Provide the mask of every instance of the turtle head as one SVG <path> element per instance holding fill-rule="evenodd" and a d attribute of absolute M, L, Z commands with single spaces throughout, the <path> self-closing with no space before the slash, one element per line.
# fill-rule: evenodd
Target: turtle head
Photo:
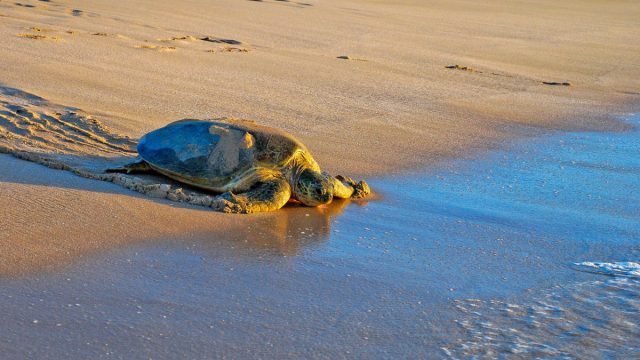
<path fill-rule="evenodd" d="M 294 190 L 293 190 L 295 198 L 307 206 L 316 206 L 330 203 L 333 198 L 333 187 L 327 175 L 321 173 L 310 169 L 303 170 L 295 181 Z"/>

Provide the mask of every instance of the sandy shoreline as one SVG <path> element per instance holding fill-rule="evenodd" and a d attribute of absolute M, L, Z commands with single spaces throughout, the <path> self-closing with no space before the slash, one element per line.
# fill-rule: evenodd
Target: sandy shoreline
<path fill-rule="evenodd" d="M 55 103 L 82 108 L 116 130 L 135 137 L 176 119 L 230 116 L 254 119 L 299 135 L 329 170 L 371 175 L 423 166 L 443 157 L 456 157 L 493 146 L 518 132 L 512 125 L 570 129 L 618 129 L 612 114 L 628 111 L 638 102 L 638 65 L 633 55 L 640 51 L 640 42 L 635 36 L 637 3 L 564 2 L 561 6 L 548 2 L 502 4 L 394 2 L 324 2 L 307 6 L 267 1 L 187 2 L 177 6 L 170 2 L 119 3 L 94 1 L 72 2 L 33 2 L 34 8 L 2 3 L 3 26 L 0 30 L 3 67 L 0 71 L 3 85 L 33 93 Z M 446 69 L 451 63 L 472 67 L 475 72 Z M 570 87 L 543 85 L 542 81 L 571 81 Z M 337 60 L 343 54 L 368 61 Z M 40 40 L 18 36 L 23 34 L 44 36 Z M 225 52 L 229 48 L 244 49 L 248 52 Z M 233 43 L 198 40 L 206 37 Z"/>
<path fill-rule="evenodd" d="M 117 3 L 96 1 L 31 2 L 22 4 L 0 3 L 0 50 L 3 54 L 0 70 L 5 112 L 15 104 L 9 93 L 23 90 L 48 106 L 32 105 L 36 115 L 54 111 L 49 105 L 77 108 L 132 139 L 176 119 L 190 117 L 236 116 L 254 119 L 292 132 L 308 145 L 325 170 L 356 176 L 377 176 L 417 169 L 447 158 L 465 157 L 497 146 L 508 137 L 536 135 L 549 129 L 583 129 L 620 130 L 627 127 L 612 118 L 637 106 L 640 66 L 632 55 L 640 52 L 640 40 L 631 35 L 638 26 L 633 15 L 638 4 L 564 2 L 562 6 L 545 3 L 491 4 L 487 5 L 408 2 L 389 4 L 382 2 L 324 2 L 307 6 L 274 2 L 228 1 L 214 4 L 195 1 L 175 6 L 170 2 Z M 149 238 L 156 234 L 175 234 L 207 225 L 213 217 L 222 234 L 228 227 L 246 220 L 172 207 L 164 203 L 101 190 L 106 184 L 83 182 L 81 194 L 70 195 L 58 181 L 69 176 L 2 158 L 2 166 L 8 174 L 26 166 L 37 174 L 38 184 L 14 184 L 4 179 L 1 200 L 10 213 L 3 217 L 4 238 L 11 244 L 18 238 L 26 241 L 21 249 L 27 254 L 41 248 L 63 253 L 85 241 L 97 243 Z M 5 274 L 31 267 L 5 261 Z M 572 86 L 546 86 L 541 81 L 570 81 Z M 475 71 L 444 68 L 451 64 L 471 66 Z M 30 221 L 19 227 L 18 219 L 29 213 Z M 363 61 L 337 59 L 346 54 Z M 77 236 L 50 236 L 75 231 Z M 116 224 L 111 217 L 131 220 Z M 53 151 L 63 143 L 50 142 Z M 247 52 L 231 51 L 227 48 L 247 49 Z"/>
<path fill-rule="evenodd" d="M 188 242 L 192 239 L 209 237 L 225 243 L 252 247 L 284 256 L 296 255 L 300 247 L 305 241 L 295 232 L 302 228 L 315 236 L 328 236 L 330 224 L 349 204 L 355 206 L 354 202 L 338 201 L 325 208 L 288 208 L 278 212 L 243 216 L 217 213 L 201 207 L 144 196 L 111 183 L 82 178 L 65 171 L 58 171 L 36 164 L 0 154 L 0 179 L 2 186 L 0 205 L 3 209 L 0 225 L 2 232 L 3 250 L 0 254 L 0 277 L 32 276 L 44 271 L 59 271 L 84 257 L 134 244 L 152 243 L 154 239 L 166 239 L 181 238 Z"/>
<path fill-rule="evenodd" d="M 640 350 L 638 325 L 639 263 L 623 265 L 639 258 L 638 184 L 640 132 L 636 130 L 622 133 L 583 132 L 558 134 L 529 141 L 514 141 L 508 151 L 495 151 L 479 160 L 456 161 L 451 168 L 421 175 L 372 179 L 371 183 L 385 195 L 383 199 L 360 204 L 335 203 L 323 214 L 311 209 L 288 209 L 261 216 L 230 216 L 208 212 L 208 228 L 180 229 L 185 225 L 205 225 L 198 212 L 159 202 L 167 210 L 147 222 L 137 216 L 155 205 L 149 199 L 122 194 L 122 189 L 105 183 L 95 200 L 73 219 L 49 213 L 50 225 L 77 245 L 62 256 L 32 253 L 34 259 L 58 267 L 21 276 L 7 275 L 0 280 L 0 305 L 5 311 L 5 326 L 0 327 L 0 345 L 6 358 L 169 357 L 220 358 L 392 358 L 408 356 L 448 358 L 493 357 L 497 354 L 516 354 L 524 359 L 534 356 L 600 358 L 608 355 L 635 358 Z M 72 227 L 99 213 L 107 195 L 122 200 L 121 207 L 111 213 L 112 228 L 103 233 L 87 226 L 87 234 L 101 242 L 83 242 L 81 233 L 63 230 L 62 221 Z M 77 197 L 81 206 L 88 205 L 95 183 L 60 171 L 52 181 L 71 198 Z M 154 225 L 164 234 L 144 242 L 121 237 L 120 228 L 133 226 L 143 231 Z M 27 174 L 47 169 L 28 163 L 24 172 L 3 178 L 14 187 L 35 182 Z M 225 236 L 221 236 L 219 219 L 236 219 L 238 226 L 225 228 Z M 593 261 L 606 265 L 576 268 Z M 179 214 L 193 215 L 193 222 Z"/>
<path fill-rule="evenodd" d="M 640 67 L 634 54 L 640 53 L 640 40 L 632 35 L 639 26 L 634 16 L 638 3 L 521 3 L 508 5 L 498 2 L 484 5 L 408 2 L 389 4 L 382 2 L 324 2 L 307 6 L 274 2 L 229 1 L 213 4 L 195 1 L 176 6 L 170 2 L 119 3 L 95 1 L 35 1 L 22 4 L 0 3 L 0 52 L 4 112 L 15 105 L 7 94 L 22 90 L 49 104 L 80 109 L 117 131 L 135 138 L 145 132 L 182 117 L 206 118 L 219 115 L 251 118 L 292 132 L 308 145 L 324 169 L 356 176 L 377 176 L 422 168 L 446 158 L 466 157 L 496 146 L 509 137 L 535 135 L 551 129 L 621 130 L 627 127 L 614 119 L 616 114 L 637 108 Z M 7 174 L 24 171 L 37 173 L 37 184 L 13 183 L 5 174 L 0 202 L 10 212 L 3 216 L 4 239 L 13 246 L 18 238 L 20 252 L 64 253 L 82 243 L 122 242 L 182 232 L 209 225 L 213 218 L 221 232 L 248 220 L 180 208 L 115 190 L 100 190 L 109 184 L 68 179 L 63 181 L 82 182 L 81 193 L 71 195 L 58 180 L 69 176 L 4 158 L 0 161 Z M 26 270 L 32 263 L 19 256 L 16 261 L 3 261 L 4 274 Z M 573 86 L 547 86 L 541 81 L 570 81 Z M 452 63 L 472 67 L 474 71 L 444 68 Z M 36 103 L 31 109 L 42 114 L 52 110 Z M 346 54 L 363 61 L 337 59 Z M 51 142 L 53 152 L 61 143 Z M 128 219 L 124 224 L 112 219 Z"/>
<path fill-rule="evenodd" d="M 115 153 L 108 143 L 120 137 L 98 137 L 88 143 L 95 153 L 55 135 L 47 126 L 10 122 L 19 118 L 65 120 L 65 116 L 82 116 L 91 127 L 91 118 L 133 141 L 146 132 L 181 118 L 234 117 L 252 119 L 290 132 L 306 143 L 324 170 L 377 181 L 433 168 L 454 159 L 479 157 L 513 140 L 564 130 L 622 131 L 631 128 L 618 115 L 640 110 L 640 26 L 640 3 L 629 1 L 486 1 L 367 1 L 363 0 L 289 1 L 198 0 L 184 1 L 25 0 L 0 3 L 0 145 L 37 146 L 50 152 L 72 151 L 87 157 Z M 179 275 L 163 286 L 171 287 L 197 275 L 203 289 L 210 283 L 202 271 L 214 277 L 226 273 L 228 264 L 240 264 L 242 276 L 219 277 L 223 296 L 216 292 L 200 295 L 214 299 L 213 304 L 241 313 L 245 310 L 235 294 L 245 295 L 274 279 L 291 297 L 291 303 L 308 313 L 310 323 L 322 323 L 327 308 L 341 303 L 334 291 L 347 291 L 351 304 L 330 319 L 358 339 L 341 341 L 341 334 L 329 331 L 341 347 L 315 349 L 341 355 L 354 344 L 364 344 L 365 331 L 355 322 L 385 321 L 398 309 L 390 305 L 370 319 L 365 306 L 387 296 L 384 276 L 361 273 L 356 284 L 342 278 L 352 267 L 350 255 L 368 253 L 354 246 L 352 241 L 373 242 L 372 258 L 388 251 L 410 256 L 394 247 L 393 235 L 367 234 L 371 224 L 403 229 L 401 216 L 387 223 L 369 217 L 366 203 L 336 203 L 324 209 L 289 208 L 275 213 L 244 216 L 220 214 L 205 209 L 147 197 L 110 183 L 87 179 L 1 154 L 0 159 L 0 277 L 15 300 L 8 300 L 26 339 L 47 338 L 30 329 L 29 308 L 20 308 L 22 300 L 40 297 L 36 289 L 47 288 L 47 277 L 58 279 L 52 284 L 64 284 L 65 271 L 75 271 L 79 282 L 60 287 L 62 305 L 82 286 L 83 265 L 93 271 L 94 287 L 100 289 L 102 276 L 136 290 L 141 285 L 127 273 L 141 268 L 118 267 L 139 248 L 151 250 L 151 263 L 164 259 L 157 249 L 168 238 L 214 246 L 214 264 L 199 265 L 197 256 L 165 267 Z M 447 279 L 424 278 L 435 283 L 434 293 L 409 281 L 415 268 L 398 278 L 412 303 L 403 305 L 404 316 L 418 310 L 417 302 L 448 295 Z M 410 207 L 429 205 L 385 201 L 403 190 L 402 185 L 388 185 L 379 199 L 371 200 L 380 214 L 409 214 Z M 186 285 L 167 302 L 190 303 L 180 296 L 199 291 Z M 204 301 L 184 316 L 196 320 L 211 303 Z M 427 236 L 436 224 L 415 222 L 416 230 Z M 82 260 L 99 258 L 108 257 L 97 271 Z M 360 304 L 362 283 L 377 288 Z M 397 321 L 400 330 L 414 329 L 409 316 Z M 217 252 L 222 249 L 249 258 L 246 263 Z M 149 348 L 170 352 L 160 337 Z M 195 322 L 205 330 L 193 342 L 200 347 L 209 325 Z M 112 333 L 116 342 L 119 334 L 144 334 L 133 328 Z M 275 265 L 261 262 L 263 254 L 275 254 Z M 183 274 L 180 267 L 187 264 L 202 272 Z M 269 332 L 272 313 L 266 312 L 263 332 Z M 333 294 L 328 303 L 313 303 L 327 292 Z M 476 231 L 500 250 L 489 232 Z M 299 334 L 316 333 L 301 321 Z M 320 259 L 305 259 L 306 251 L 321 253 Z M 237 335 L 248 318 L 238 315 Z M 420 209 L 414 217 L 421 219 L 433 210 Z M 279 293 L 266 291 L 268 300 L 277 301 Z M 76 312 L 78 329 L 87 324 Z M 426 237 L 419 244 L 429 246 L 434 239 Z M 481 249 L 489 265 L 493 255 Z M 104 329 L 89 328 L 87 334 L 97 334 Z M 451 276 L 465 284 L 464 274 Z M 290 303 L 283 301 L 278 309 L 285 311 Z M 28 117 L 16 111 L 21 107 L 29 111 Z M 247 337 L 257 342 L 259 330 Z M 127 297 L 113 301 L 131 305 Z M 121 345 L 139 346 L 138 339 Z M 444 251 L 432 256 L 447 260 Z M 385 332 L 381 343 L 394 338 Z M 172 324 L 188 333 L 189 326 Z M 446 250 L 446 238 L 436 238 Z M 23 354 L 19 343 L 13 355 Z M 346 236 L 334 233 L 346 227 Z M 569 82 L 570 86 L 544 84 Z M 507 284 L 516 288 L 518 278 Z M 339 241 L 326 244 L 335 235 Z"/>

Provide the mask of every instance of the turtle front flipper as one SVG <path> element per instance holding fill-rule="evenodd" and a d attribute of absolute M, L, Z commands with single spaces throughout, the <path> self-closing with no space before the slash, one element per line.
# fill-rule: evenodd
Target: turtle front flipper
<path fill-rule="evenodd" d="M 262 182 L 247 192 L 239 194 L 235 194 L 228 192 L 221 195 L 212 203 L 211 207 L 218 211 L 229 213 L 248 213 L 265 212 L 277 210 L 284 206 L 289 200 L 291 196 L 291 189 L 289 183 L 280 177 Z"/>
<path fill-rule="evenodd" d="M 369 195 L 371 191 L 368 184 L 363 180 L 357 182 L 351 178 L 339 175 L 334 178 L 330 178 L 333 185 L 333 196 L 337 198 L 342 198 L 346 199 L 351 198 L 360 199 L 358 198 L 363 198 Z"/>
<path fill-rule="evenodd" d="M 105 171 L 108 173 L 126 173 L 128 174 L 134 172 L 149 172 L 153 170 L 147 162 L 143 160 L 138 161 L 124 165 L 120 167 L 106 169 Z"/>

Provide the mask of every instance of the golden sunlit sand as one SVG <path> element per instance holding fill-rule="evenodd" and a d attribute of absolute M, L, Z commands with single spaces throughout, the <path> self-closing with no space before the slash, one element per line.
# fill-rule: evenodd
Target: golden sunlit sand
<path fill-rule="evenodd" d="M 614 116 L 637 105 L 640 69 L 635 54 L 640 53 L 637 18 L 638 4 L 601 2 L 545 2 L 527 3 L 323 1 L 305 6 L 273 2 L 229 1 L 217 2 L 199 1 L 107 2 L 95 1 L 1 2 L 0 48 L 3 55 L 1 71 L 5 112 L 16 106 L 15 91 L 29 93 L 30 111 L 60 118 L 50 107 L 52 103 L 72 107 L 133 140 L 148 131 L 182 118 L 244 117 L 291 132 L 308 146 L 325 170 L 368 176 L 377 176 L 423 168 L 447 158 L 471 155 L 485 149 L 498 147 L 504 138 L 540 133 L 538 129 L 624 129 Z M 3 196 L 4 208 L 15 209 L 36 194 L 45 203 L 64 203 L 64 210 L 56 215 L 71 218 L 87 201 L 67 201 L 54 185 L 46 191 L 26 191 L 17 200 Z M 100 214 L 133 210 L 118 207 L 115 195 L 103 194 L 105 202 L 92 218 L 91 228 L 98 232 L 109 221 Z M 75 144 L 31 135 L 37 146 L 52 152 L 64 151 Z M 167 211 L 165 204 L 151 203 L 141 212 L 160 213 Z M 147 232 L 124 228 L 119 231 L 135 237 L 147 237 Z M 46 234 L 49 222 L 31 224 Z M 2 217 L 3 227 L 15 228 L 8 216 Z M 4 121 L 0 129 L 11 134 L 14 129 Z M 220 223 L 232 220 L 209 213 Z M 547 86 L 545 83 L 569 83 L 573 86 Z M 32 217 L 44 209 L 30 207 Z M 42 180 L 51 172 L 43 170 Z"/>

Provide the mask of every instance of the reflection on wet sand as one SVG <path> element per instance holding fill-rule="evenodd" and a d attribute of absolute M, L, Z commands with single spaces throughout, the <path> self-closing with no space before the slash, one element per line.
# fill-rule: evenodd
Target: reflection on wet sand
<path fill-rule="evenodd" d="M 290 205 L 274 213 L 250 215 L 230 215 L 217 213 L 198 207 L 182 206 L 132 193 L 112 184 L 84 179 L 63 171 L 52 172 L 41 166 L 4 156 L 0 169 L 0 206 L 3 210 L 0 222 L 0 277 L 26 276 L 51 271 L 58 272 L 86 257 L 120 251 L 124 247 L 143 243 L 150 244 L 171 241 L 180 248 L 196 243 L 212 256 L 223 253 L 233 256 L 292 256 L 298 254 L 307 247 L 319 244 L 330 237 L 332 223 L 351 201 L 340 200 L 324 207 L 312 208 Z M 46 174 L 48 183 L 38 181 Z M 105 212 L 106 204 L 112 208 Z M 46 225 L 45 233 L 39 230 Z M 23 199 L 37 199 L 32 202 Z"/>
<path fill-rule="evenodd" d="M 284 208 L 274 213 L 256 217 L 242 222 L 247 225 L 244 231 L 239 231 L 239 237 L 231 240 L 237 244 L 245 244 L 244 248 L 275 255 L 293 256 L 298 254 L 307 247 L 317 245 L 327 240 L 331 233 L 331 222 L 342 213 L 345 208 L 351 201 L 339 199 L 332 202 L 331 204 L 313 208 L 292 206 Z"/>

